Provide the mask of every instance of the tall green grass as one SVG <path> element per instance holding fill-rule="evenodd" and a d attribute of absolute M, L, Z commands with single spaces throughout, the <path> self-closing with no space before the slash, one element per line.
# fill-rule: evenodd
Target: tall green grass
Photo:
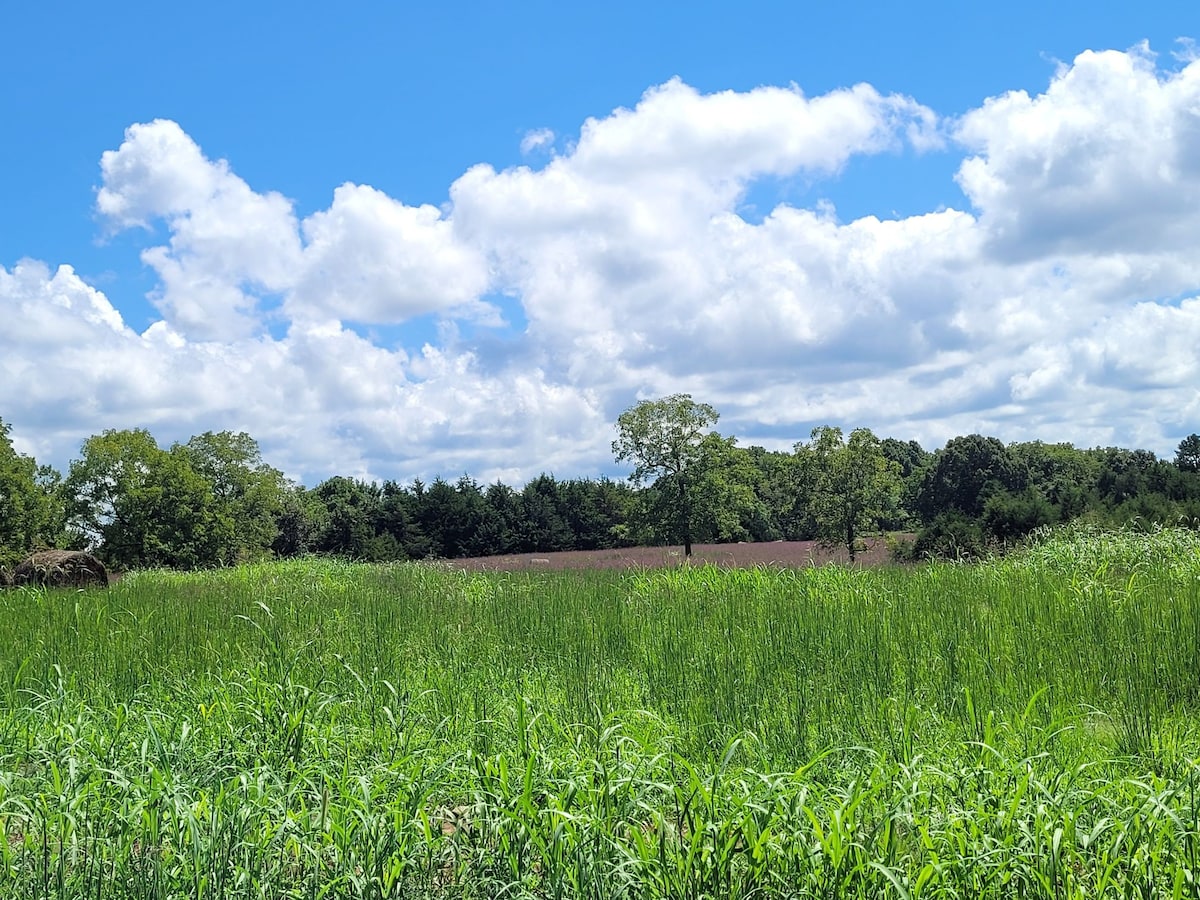
<path fill-rule="evenodd" d="M 684 568 L 626 573 L 465 574 L 443 565 L 362 566 L 321 560 L 282 562 L 201 574 L 135 573 L 106 593 L 12 591 L 0 595 L 0 895 L 20 898 L 529 896 L 642 897 L 1197 896 L 1200 768 L 1200 541 L 1189 531 L 1107 534 L 1079 530 L 1058 534 L 1001 561 L 868 571 Z"/>

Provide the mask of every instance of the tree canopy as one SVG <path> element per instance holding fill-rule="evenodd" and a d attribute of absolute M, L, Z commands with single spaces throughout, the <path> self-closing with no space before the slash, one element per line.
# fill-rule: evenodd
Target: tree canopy
<path fill-rule="evenodd" d="M 932 454 L 912 440 L 880 439 L 866 428 L 818 427 L 790 452 L 738 446 L 736 438 L 716 432 L 717 410 L 683 393 L 635 404 L 618 417 L 612 450 L 617 462 L 632 464 L 630 479 L 560 479 L 546 472 L 520 486 L 482 485 L 468 475 L 407 483 L 332 476 L 311 489 L 292 482 L 264 461 L 255 439 L 243 432 L 205 432 L 164 450 L 145 429 L 109 430 L 86 439 L 65 477 L 15 449 L 8 424 L 0 420 L 0 565 L 11 565 L 38 548 L 87 548 L 113 568 L 220 566 L 271 556 L 323 553 L 364 560 L 447 558 L 681 543 L 689 556 L 695 542 L 817 539 L 844 547 L 853 559 L 866 533 L 913 532 L 912 555 L 974 556 L 1020 540 L 1034 528 L 1082 518 L 1103 525 L 1200 522 L 1200 434 L 1183 438 L 1172 461 L 1146 451 L 1112 447 L 1081 449 L 1065 443 L 1023 442 L 1008 444 L 978 433 L 952 439 Z"/>
<path fill-rule="evenodd" d="M 632 482 L 641 484 L 652 477 L 661 490 L 660 501 L 655 508 L 656 515 L 676 532 L 688 556 L 692 555 L 694 520 L 700 484 L 706 466 L 712 462 L 714 445 L 706 440 L 720 415 L 711 405 L 695 402 L 689 394 L 676 394 L 661 399 L 641 401 L 621 414 L 617 422 L 617 438 L 613 441 L 612 449 L 617 462 L 633 462 Z"/>
<path fill-rule="evenodd" d="M 192 568 L 222 563 L 220 522 L 212 485 L 193 470 L 184 454 L 162 450 L 147 430 L 110 430 L 88 439 L 83 446 L 81 459 L 72 463 L 63 488 L 68 499 L 66 520 L 74 543 L 89 549 L 102 549 L 105 560 L 116 567 L 161 567 Z"/>
<path fill-rule="evenodd" d="M 1177 449 L 1175 464 L 1180 471 L 1192 473 L 1200 472 L 1200 434 L 1192 433 L 1181 441 Z"/>
<path fill-rule="evenodd" d="M 61 537 L 61 512 L 58 508 L 56 492 L 57 476 L 52 470 L 40 468 L 32 457 L 16 452 L 11 442 L 9 426 L 0 419 L 0 564 L 10 564 L 23 557 L 26 551 L 52 545 Z"/>
<path fill-rule="evenodd" d="M 864 531 L 877 529 L 882 521 L 892 515 L 899 504 L 902 490 L 901 465 L 886 455 L 879 439 L 867 428 L 854 429 L 845 441 L 841 429 L 834 427 L 818 427 L 813 431 L 810 443 L 797 445 L 797 455 L 802 459 L 801 470 L 808 476 L 803 480 L 811 496 L 810 504 L 818 536 L 824 541 L 844 545 L 852 562 L 855 557 L 859 537 Z"/>
<path fill-rule="evenodd" d="M 286 484 L 283 474 L 263 461 L 257 442 L 245 432 L 206 432 L 172 448 L 171 452 L 180 456 L 195 474 L 206 480 L 212 492 L 214 520 L 211 525 L 218 545 L 216 551 L 224 562 L 236 562 L 256 559 L 266 553 L 276 538 Z"/>

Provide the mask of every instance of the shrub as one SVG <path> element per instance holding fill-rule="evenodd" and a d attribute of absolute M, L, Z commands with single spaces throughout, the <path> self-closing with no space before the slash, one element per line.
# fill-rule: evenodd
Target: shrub
<path fill-rule="evenodd" d="M 1000 492 L 989 497 L 984 506 L 983 525 L 987 533 L 999 540 L 1006 542 L 1023 536 L 1042 526 L 1054 524 L 1058 517 L 1054 506 L 1038 493 L 1028 489 L 1020 493 Z"/>
<path fill-rule="evenodd" d="M 981 558 L 987 554 L 987 543 L 981 526 L 958 511 L 948 511 L 937 516 L 930 524 L 918 533 L 913 549 L 917 558 L 934 559 L 938 558 L 953 559 Z"/>
<path fill-rule="evenodd" d="M 902 534 L 887 533 L 884 539 L 890 557 L 893 561 L 902 563 L 913 562 L 920 558 L 915 549 L 914 538 Z"/>

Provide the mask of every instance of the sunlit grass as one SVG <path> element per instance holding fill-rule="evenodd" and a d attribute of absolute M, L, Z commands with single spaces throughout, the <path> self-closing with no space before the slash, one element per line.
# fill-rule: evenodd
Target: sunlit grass
<path fill-rule="evenodd" d="M 312 559 L 198 574 L 134 573 L 107 592 L 0 592 L 0 876 L 0 896 L 19 898 L 533 896 L 595 897 L 1196 896 L 1200 738 L 1200 542 L 1192 531 L 1104 534 L 1075 530 L 993 563 L 863 571 L 686 568 L 630 573 L 467 574 L 431 565 L 364 566 Z"/>

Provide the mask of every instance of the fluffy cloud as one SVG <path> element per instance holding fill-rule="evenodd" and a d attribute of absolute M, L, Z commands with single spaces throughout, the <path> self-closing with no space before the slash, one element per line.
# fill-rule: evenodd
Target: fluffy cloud
<path fill-rule="evenodd" d="M 933 130 L 935 114 L 906 97 L 882 96 L 866 84 L 811 99 L 792 87 L 703 95 L 677 80 L 648 91 L 636 107 L 585 123 L 575 148 L 539 170 L 522 167 L 499 172 L 484 164 L 471 169 L 451 187 L 454 225 L 466 238 L 490 251 L 501 285 L 521 297 L 532 336 L 548 348 L 563 378 L 604 383 L 625 396 L 637 388 L 648 392 L 701 375 L 714 365 L 738 370 L 765 356 L 777 360 L 817 343 L 853 319 L 889 305 L 864 271 L 843 274 L 838 225 L 822 216 L 782 207 L 759 227 L 746 223 L 733 211 L 750 184 L 758 177 L 819 177 L 839 170 L 852 155 L 874 153 L 899 146 L 908 134 Z"/>
<path fill-rule="evenodd" d="M 97 196 L 97 209 L 117 227 L 149 226 L 156 220 L 164 220 L 171 233 L 169 244 L 144 250 L 143 261 L 158 272 L 162 285 L 153 298 L 165 320 L 181 333 L 198 339 L 232 340 L 252 333 L 258 328 L 257 303 L 260 294 L 279 292 L 288 288 L 300 263 L 300 244 L 291 204 L 278 193 L 258 194 L 230 170 L 226 161 L 210 162 L 175 122 L 159 120 L 129 127 L 119 150 L 104 153 L 101 163 L 104 184 Z"/>
<path fill-rule="evenodd" d="M 427 313 L 449 310 L 491 319 L 496 313 L 477 299 L 488 289 L 489 274 L 483 256 L 456 240 L 451 223 L 434 206 L 409 207 L 370 187 L 346 184 L 336 189 L 330 209 L 312 214 L 302 225 L 306 243 L 303 268 L 287 303 L 287 311 L 295 317 L 323 314 L 360 322 L 394 323 Z"/>
<path fill-rule="evenodd" d="M 762 87 L 743 93 L 728 91 L 703 95 L 677 78 L 647 92 L 634 110 L 619 109 L 603 120 L 588 119 L 572 157 L 574 167 L 589 177 L 622 185 L 683 172 L 691 183 L 735 189 L 746 180 L 759 175 L 787 175 L 803 170 L 828 173 L 838 170 L 853 153 L 878 152 L 898 145 L 898 134 L 911 128 L 917 134 L 933 128 L 935 115 L 908 97 L 880 94 L 866 83 L 810 99 L 797 88 Z"/>
<path fill-rule="evenodd" d="M 494 311 L 476 299 L 487 287 L 488 274 L 483 258 L 456 240 L 450 225 L 434 206 L 408 207 L 369 187 L 347 184 L 336 189 L 331 207 L 298 223 L 292 202 L 277 193 L 256 193 L 223 161 L 210 161 L 175 122 L 160 120 L 130 127 L 120 148 L 103 154 L 101 167 L 104 183 L 97 196 L 97 209 L 114 228 L 149 227 L 161 220 L 170 232 L 170 243 L 144 250 L 142 260 L 158 272 L 161 286 L 151 298 L 172 328 L 192 340 L 235 340 L 264 332 L 264 300 L 281 297 L 289 318 L 323 318 L 331 315 L 358 322 L 399 322 L 424 313 L 459 307 L 477 317 L 495 317 Z"/>
<path fill-rule="evenodd" d="M 54 461 L 70 458 L 87 435 L 112 427 L 147 427 L 165 443 L 209 429 L 243 429 L 259 439 L 272 461 L 294 475 L 313 479 L 335 473 L 373 477 L 449 474 L 529 476 L 544 468 L 566 468 L 574 461 L 580 442 L 595 442 L 608 424 L 591 393 L 548 382 L 538 371 L 483 372 L 472 354 L 427 346 L 416 358 L 374 345 L 335 321 L 294 325 L 282 339 L 262 336 L 234 341 L 189 341 L 160 321 L 140 335 L 126 327 L 107 299 L 65 266 L 52 273 L 41 263 L 21 262 L 10 272 L 0 266 L 0 316 L 21 326 L 8 332 L 14 349 L 0 356 L 0 403 L 24 451 Z"/>
<path fill-rule="evenodd" d="M 241 428 L 259 437 L 270 460 L 309 482 L 332 473 L 401 478 L 462 473 L 519 480 L 542 471 L 591 474 L 608 467 L 611 421 L 635 398 L 687 390 L 723 410 L 722 426 L 747 439 L 787 446 L 817 424 L 863 425 L 934 446 L 959 433 L 1170 448 L 1200 414 L 1195 346 L 1200 345 L 1200 202 L 1200 62 L 1162 72 L 1144 47 L 1127 52 L 1085 53 L 1056 74 L 1043 94 L 993 97 L 948 126 L 919 102 L 861 85 L 810 98 L 793 86 L 704 95 L 678 80 L 648 90 L 637 105 L 588 122 L 539 168 L 474 166 L 450 186 L 448 205 L 410 207 L 364 184 L 337 187 L 330 206 L 299 221 L 289 200 L 253 189 L 169 121 L 132 126 L 119 150 L 104 154 L 97 209 L 112 228 L 166 228 L 167 240 L 143 253 L 161 280 L 154 298 L 163 318 L 141 335 L 129 330 L 109 300 L 70 271 L 24 262 L 0 274 L 0 317 L 20 323 L 2 338 L 0 406 L 34 448 L 60 460 L 99 428 L 147 425 L 167 441 L 210 428 Z M 899 151 L 964 152 L 957 178 L 971 205 L 900 219 L 839 220 L 832 206 L 779 206 L 756 222 L 739 215 L 739 205 L 759 178 L 811 182 L 843 174 L 852 156 Z M 437 342 L 407 330 L 413 319 L 431 316 L 441 324 Z M 533 130 L 522 144 L 527 153 L 552 147 L 554 135 Z M 394 328 L 385 347 L 361 326 Z M 507 327 L 502 303 L 520 311 Z"/>
<path fill-rule="evenodd" d="M 552 129 L 545 128 L 530 130 L 524 136 L 520 144 L 520 150 L 523 155 L 528 155 L 538 151 L 550 150 L 553 146 L 555 135 Z"/>
<path fill-rule="evenodd" d="M 976 154 L 964 161 L 958 175 L 959 184 L 982 214 L 981 219 L 998 251 L 1015 258 L 1032 258 L 1064 253 L 1090 255 L 1175 253 L 1194 244 L 1200 217 L 1200 66 L 1193 62 L 1177 72 L 1160 72 L 1147 46 L 1127 52 L 1085 52 L 1071 66 L 1062 68 L 1044 93 L 1033 98 L 1018 90 L 990 100 L 961 118 L 955 137 Z"/>

